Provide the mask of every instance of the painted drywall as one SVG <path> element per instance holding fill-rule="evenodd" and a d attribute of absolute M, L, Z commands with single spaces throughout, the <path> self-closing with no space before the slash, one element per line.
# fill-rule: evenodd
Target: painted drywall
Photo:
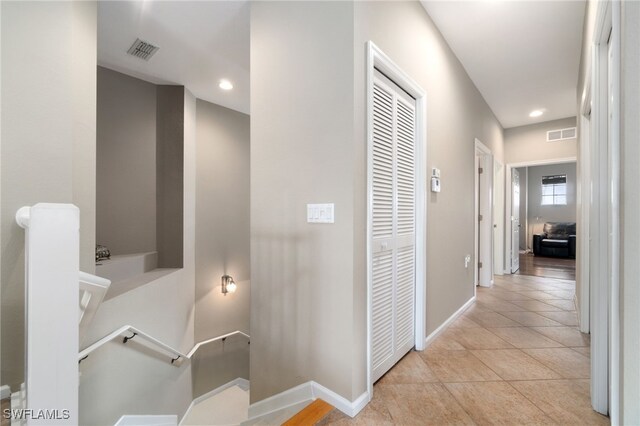
<path fill-rule="evenodd" d="M 505 129 L 504 134 L 504 153 L 506 164 L 519 164 L 550 160 L 565 159 L 575 159 L 577 155 L 577 139 L 570 139 L 561 141 L 547 142 L 547 131 L 567 128 L 572 127 L 576 127 L 576 117 L 570 117 L 565 119 L 550 121 L 536 124 Z"/>
<path fill-rule="evenodd" d="M 464 256 L 474 253 L 474 138 L 478 139 L 490 148 L 495 158 L 504 163 L 503 130 L 498 121 L 429 17 L 417 2 L 355 2 L 355 56 L 356 142 L 356 205 L 354 223 L 356 231 L 354 259 L 356 266 L 354 304 L 357 339 L 365 335 L 366 268 L 365 227 L 366 208 L 365 77 L 365 42 L 370 39 L 423 88 L 427 94 L 427 170 L 437 166 L 441 171 L 442 193 L 429 193 L 427 200 L 427 318 L 426 323 L 427 335 L 435 330 L 474 295 L 473 268 L 464 268 Z M 358 369 L 355 374 L 359 374 L 367 368 L 363 353 L 357 353 Z M 358 376 L 354 378 L 354 395 L 360 394 L 363 378 Z M 364 351 L 367 343 L 358 341 L 358 351 Z"/>
<path fill-rule="evenodd" d="M 638 189 L 640 185 L 640 171 L 636 163 L 640 155 L 640 119 L 640 83 L 637 77 L 640 73 L 640 25 L 640 2 L 622 2 L 620 15 L 621 29 L 621 70 L 620 93 L 622 94 L 620 119 L 622 124 L 620 131 L 621 145 L 622 190 L 621 199 L 622 219 L 620 224 L 621 238 L 621 257 L 622 263 L 620 285 L 621 338 L 620 359 L 621 368 L 620 405 L 620 424 L 640 424 L 640 407 L 637 403 L 640 398 L 640 342 L 640 282 L 640 263 L 637 258 L 640 251 L 640 198 Z"/>
<path fill-rule="evenodd" d="M 528 168 L 526 167 L 517 168 L 519 173 L 520 189 L 519 221 L 521 226 L 521 229 L 519 233 L 519 246 L 520 250 L 527 250 L 527 235 L 526 231 L 527 227 L 527 194 L 528 190 L 527 179 L 527 174 Z"/>
<path fill-rule="evenodd" d="M 351 400 L 354 341 L 353 310 L 354 172 L 353 4 L 345 2 L 252 2 L 251 7 L 251 289 L 251 401 L 255 402 L 313 379 Z M 306 203 L 335 203 L 335 223 L 328 225 L 306 224 Z"/>
<path fill-rule="evenodd" d="M 2 81 L 0 177 L 0 231 L 2 246 L 0 251 L 2 299 L 1 317 L 2 337 L 2 370 L 0 383 L 11 385 L 15 391 L 23 380 L 24 334 L 24 232 L 15 222 L 15 213 L 20 207 L 41 202 L 73 203 L 80 207 L 81 215 L 80 243 L 81 247 L 80 269 L 89 272 L 94 272 L 95 215 L 96 47 L 96 4 L 92 2 L 1 2 Z"/>
<path fill-rule="evenodd" d="M 195 298 L 196 320 L 196 342 L 237 330 L 249 333 L 250 295 L 250 281 L 249 192 L 250 120 L 248 115 L 204 101 L 197 100 L 197 143 L 196 226 L 198 230 L 196 237 L 196 293 Z M 238 285 L 237 293 L 224 295 L 221 292 L 221 277 L 226 274 L 231 275 Z"/>
<path fill-rule="evenodd" d="M 191 367 L 188 362 L 176 367 L 170 363 L 171 357 L 152 346 L 147 349 L 142 341 L 133 341 L 123 344 L 121 339 L 116 339 L 93 353 L 80 364 L 80 424 L 92 424 L 99 425 L 114 424 L 122 414 L 183 414 L 191 401 L 192 384 Z M 102 303 L 80 347 L 85 347 L 126 324 L 130 324 L 163 342 L 183 352 L 188 352 L 193 346 L 193 317 L 189 315 L 192 309 L 193 288 L 189 289 L 185 286 L 183 269 L 176 271 L 160 279 Z"/>
<path fill-rule="evenodd" d="M 576 187 L 577 183 L 576 168 L 576 162 L 567 163 L 530 167 L 528 169 L 528 216 L 527 243 L 528 247 L 532 247 L 532 239 L 534 234 L 541 233 L 545 222 L 576 222 Z M 567 178 L 567 205 L 541 205 L 542 191 L 542 177 L 545 176 L 560 175 L 558 174 L 566 174 Z"/>
<path fill-rule="evenodd" d="M 181 243 L 184 256 L 183 267 L 165 275 L 158 279 L 102 303 L 94 318 L 86 335 L 81 339 L 81 349 L 126 324 L 132 325 L 185 354 L 194 346 L 195 250 L 196 218 L 196 100 L 190 92 L 182 87 L 184 158 L 184 175 L 183 222 L 174 225 L 182 229 L 184 239 Z M 113 424 L 122 414 L 176 414 L 182 417 L 192 400 L 192 379 L 191 363 L 187 362 L 176 366 L 172 365 L 168 356 L 161 351 L 147 348 L 135 340 L 123 345 L 121 340 L 115 340 L 94 353 L 81 364 L 80 401 L 81 424 Z"/>
<path fill-rule="evenodd" d="M 113 255 L 129 254 L 156 251 L 156 85 L 98 66 L 97 119 L 97 166 L 96 189 L 97 195 L 96 210 L 96 238 L 98 243 L 107 246 Z"/>
<path fill-rule="evenodd" d="M 183 223 L 184 175 L 184 87 L 178 86 L 161 85 L 157 87 L 156 124 L 156 213 L 157 217 L 156 228 L 156 234 L 158 253 L 158 267 L 176 268 L 183 267 L 183 228 L 174 224 Z"/>
<path fill-rule="evenodd" d="M 251 21 L 252 98 L 251 103 L 251 241 L 252 288 L 251 321 L 251 401 L 255 402 L 312 379 L 353 401 L 366 390 L 366 168 L 365 41 L 372 40 L 428 92 L 427 118 L 428 166 L 441 168 L 443 192 L 428 196 L 427 299 L 427 330 L 431 333 L 473 296 L 473 270 L 464 268 L 464 256 L 473 252 L 473 202 L 474 138 L 489 146 L 498 160 L 503 160 L 503 129 L 419 2 L 309 2 L 298 3 L 252 2 Z M 306 224 L 306 203 L 335 203 L 336 223 L 331 225 Z"/>

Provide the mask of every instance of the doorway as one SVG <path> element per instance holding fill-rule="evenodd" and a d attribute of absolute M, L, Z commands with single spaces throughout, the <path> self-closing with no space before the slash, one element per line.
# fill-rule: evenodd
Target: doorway
<path fill-rule="evenodd" d="M 493 218 L 493 195 L 494 163 L 493 156 L 490 149 L 479 140 L 475 139 L 475 251 L 476 264 L 474 270 L 474 281 L 476 286 L 489 287 L 493 284 L 494 225 Z"/>

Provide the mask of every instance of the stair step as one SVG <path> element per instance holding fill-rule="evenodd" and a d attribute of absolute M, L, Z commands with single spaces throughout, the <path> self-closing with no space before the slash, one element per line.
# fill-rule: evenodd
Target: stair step
<path fill-rule="evenodd" d="M 321 420 L 335 408 L 330 404 L 321 399 L 316 399 L 302 410 L 285 422 L 283 426 L 313 425 Z"/>

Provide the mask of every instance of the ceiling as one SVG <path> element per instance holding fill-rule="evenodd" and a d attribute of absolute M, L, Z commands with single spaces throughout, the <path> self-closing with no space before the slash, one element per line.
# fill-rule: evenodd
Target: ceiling
<path fill-rule="evenodd" d="M 184 85 L 198 98 L 249 114 L 249 4 L 247 0 L 223 1 L 144 1 L 98 1 L 98 64 L 111 69 L 158 84 L 171 84 Z M 127 54 L 129 48 L 137 38 L 152 43 L 160 48 L 148 62 Z M 218 86 L 219 79 L 228 79 L 235 85 L 231 91 L 223 91 Z"/>
<path fill-rule="evenodd" d="M 510 1 L 506 0 L 460 1 L 422 1 L 423 5 L 504 128 L 508 128 L 568 117 L 576 115 L 577 104 L 576 93 L 582 38 L 582 30 L 585 7 L 585 1 Z M 529 118 L 530 112 L 537 109 L 543 110 L 545 114 L 536 118 Z"/>
<path fill-rule="evenodd" d="M 576 92 L 585 1 L 520 1 L 498 0 L 463 1 L 428 1 L 421 2 L 504 128 L 508 128 L 576 115 Z M 183 84 L 198 98 L 249 114 L 249 4 L 247 0 L 223 1 L 143 1 L 98 1 L 98 64 L 157 84 Z M 147 62 L 125 53 L 137 37 L 160 47 L 157 53 Z M 222 91 L 217 84 L 223 77 L 234 83 L 232 91 Z M 544 115 L 530 119 L 529 113 L 536 109 L 544 109 Z"/>

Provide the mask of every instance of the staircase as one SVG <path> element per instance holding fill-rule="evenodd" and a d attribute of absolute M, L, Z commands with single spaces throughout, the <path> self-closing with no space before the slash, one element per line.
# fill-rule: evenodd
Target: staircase
<path fill-rule="evenodd" d="M 249 335 L 236 331 L 193 344 L 193 313 L 194 295 L 184 291 L 185 273 L 182 269 L 164 271 L 152 280 L 128 291 L 107 296 L 111 284 L 109 280 L 78 271 L 79 233 L 79 212 L 75 206 L 62 204 L 38 204 L 18 210 L 16 220 L 25 230 L 26 247 L 27 327 L 27 373 L 24 390 L 11 393 L 11 408 L 33 410 L 52 407 L 69 410 L 69 417 L 62 419 L 12 419 L 11 424 L 38 425 L 78 424 L 161 425 L 194 424 L 216 424 L 216 419 L 238 425 L 247 418 L 249 378 Z M 3 389 L 2 408 L 9 404 Z"/>

